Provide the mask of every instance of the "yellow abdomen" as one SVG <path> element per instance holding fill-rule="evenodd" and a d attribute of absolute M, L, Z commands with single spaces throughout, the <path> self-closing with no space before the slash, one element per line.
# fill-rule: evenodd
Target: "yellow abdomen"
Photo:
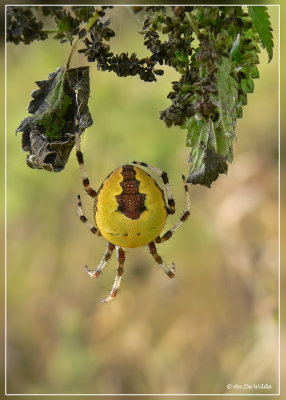
<path fill-rule="evenodd" d="M 95 201 L 95 222 L 103 237 L 110 242 L 121 247 L 132 248 L 146 245 L 156 238 L 161 232 L 166 222 L 167 212 L 163 193 L 152 177 L 140 168 L 132 165 L 124 165 L 111 173 L 104 181 L 99 191 Z"/>

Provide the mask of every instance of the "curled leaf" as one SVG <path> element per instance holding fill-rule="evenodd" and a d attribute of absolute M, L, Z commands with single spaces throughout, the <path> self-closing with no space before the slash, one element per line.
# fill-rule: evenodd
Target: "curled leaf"
<path fill-rule="evenodd" d="M 28 166 L 34 169 L 44 169 L 52 172 L 56 172 L 62 170 L 65 164 L 74 145 L 74 137 L 70 135 L 65 142 L 60 141 L 51 143 L 47 141 L 46 137 L 40 133 L 37 129 L 33 128 L 30 134 L 31 149 L 30 153 L 27 157 L 27 162 Z"/>
<path fill-rule="evenodd" d="M 88 107 L 88 100 L 90 92 L 89 83 L 89 67 L 83 67 L 66 70 L 60 66 L 56 71 L 49 74 L 48 79 L 36 82 L 40 89 L 32 93 L 33 100 L 29 104 L 28 111 L 32 115 L 24 119 L 15 132 L 23 132 L 22 139 L 22 149 L 29 152 L 27 159 L 27 163 L 31 168 L 44 169 L 55 172 L 60 171 L 64 168 L 70 153 L 75 143 L 75 117 L 78 116 L 79 124 L 79 128 L 81 132 L 92 125 L 92 119 Z"/>

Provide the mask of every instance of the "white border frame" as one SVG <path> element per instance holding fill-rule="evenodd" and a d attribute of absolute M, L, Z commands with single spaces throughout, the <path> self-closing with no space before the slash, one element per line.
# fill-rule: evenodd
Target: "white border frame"
<path fill-rule="evenodd" d="M 280 352 L 281 348 L 281 319 L 280 300 L 281 296 L 280 275 L 281 228 L 280 221 L 280 202 L 281 186 L 280 182 L 281 166 L 281 155 L 280 140 L 281 130 L 280 117 L 281 113 L 280 106 L 280 82 L 281 78 L 280 73 L 280 32 L 281 28 L 280 9 L 280 4 L 273 4 L 269 5 L 265 4 L 252 4 L 256 6 L 278 7 L 278 302 L 279 306 L 278 317 L 278 393 L 245 393 L 197 394 L 153 394 L 95 394 L 63 394 L 59 393 L 49 394 L 34 394 L 8 393 L 7 390 L 7 212 L 7 197 L 6 193 L 7 183 L 7 101 L 7 83 L 6 79 L 7 69 L 7 63 L 6 22 L 6 8 L 14 4 L 5 4 L 5 396 L 79 396 L 102 396 L 106 397 L 125 396 L 134 396 L 138 397 L 149 396 L 181 396 L 225 396 L 280 396 L 281 382 L 281 356 Z M 156 6 L 157 4 L 101 4 L 106 5 L 126 7 L 131 6 Z M 198 6 L 247 6 L 247 4 L 194 4 Z M 51 6 L 55 5 L 66 6 L 70 4 L 58 4 L 15 4 L 21 6 Z M 79 4 L 83 6 L 88 6 L 94 4 Z M 166 6 L 173 6 L 177 4 L 166 4 Z M 100 7 L 100 3 L 95 5 Z M 77 4 L 71 4 L 72 7 Z M 159 4 L 161 7 L 163 4 Z"/>

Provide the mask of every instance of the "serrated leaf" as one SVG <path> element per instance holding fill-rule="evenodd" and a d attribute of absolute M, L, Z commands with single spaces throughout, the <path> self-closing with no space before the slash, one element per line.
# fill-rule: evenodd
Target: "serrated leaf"
<path fill-rule="evenodd" d="M 244 92 L 242 92 L 239 96 L 239 100 L 243 106 L 247 105 L 247 94 Z"/>
<path fill-rule="evenodd" d="M 257 79 L 261 76 L 259 76 L 259 71 L 256 65 L 254 64 L 250 64 L 241 69 L 246 74 L 247 78 Z"/>
<path fill-rule="evenodd" d="M 217 152 L 210 149 L 209 146 L 212 137 L 214 137 L 213 127 L 213 123 L 210 121 L 204 121 L 200 131 L 196 145 L 192 150 L 189 160 L 192 163 L 189 175 L 187 181 L 192 184 L 200 184 L 205 186 L 210 187 L 213 181 L 214 181 L 218 178 L 219 174 L 226 173 L 228 168 L 226 161 L 226 157 L 222 155 Z"/>
<path fill-rule="evenodd" d="M 258 55 L 256 51 L 248 51 L 243 54 L 241 58 L 241 62 L 243 63 L 245 62 L 253 64 L 259 64 L 259 59 Z"/>
<path fill-rule="evenodd" d="M 201 183 L 201 185 L 204 180 L 205 172 L 206 167 L 204 162 L 205 154 L 207 147 L 208 140 L 209 134 L 209 126 L 204 120 L 199 128 L 194 117 L 192 117 L 193 122 L 190 126 L 189 132 L 192 139 L 192 150 L 190 154 L 189 162 L 192 163 L 188 179 L 188 182 L 196 184 L 197 183 Z M 207 186 L 209 185 L 205 183 Z"/>
<path fill-rule="evenodd" d="M 242 105 L 238 105 L 237 107 L 236 114 L 236 118 L 238 119 L 243 117 L 243 110 Z"/>
<path fill-rule="evenodd" d="M 261 41 L 262 47 L 266 49 L 268 54 L 268 59 L 270 63 L 273 56 L 273 49 L 274 45 L 273 41 L 272 28 L 269 19 L 269 17 L 266 6 L 248 6 L 248 10 L 254 26 L 258 34 Z"/>
<path fill-rule="evenodd" d="M 89 87 L 89 67 L 84 67 L 66 70 L 62 67 L 49 74 L 48 80 L 38 81 L 37 84 L 40 89 L 32 93 L 33 100 L 29 104 L 28 111 L 32 115 L 24 119 L 21 123 L 16 132 L 23 132 L 22 139 L 22 149 L 29 152 L 27 159 L 27 164 L 33 168 L 44 169 L 52 171 L 59 171 L 63 169 L 67 161 L 75 142 L 75 117 L 78 116 L 80 132 L 84 130 L 88 127 L 92 125 L 92 119 L 88 109 Z"/>
<path fill-rule="evenodd" d="M 234 60 L 236 56 L 239 51 L 240 41 L 240 34 L 238 34 L 235 40 L 232 45 L 232 47 L 230 51 L 230 55 L 232 59 L 233 60 Z"/>
<path fill-rule="evenodd" d="M 253 93 L 254 89 L 254 83 L 252 79 L 250 77 L 249 79 L 245 80 L 247 79 L 242 80 L 240 84 L 240 87 L 244 92 L 249 93 Z"/>
<path fill-rule="evenodd" d="M 226 157 L 227 161 L 232 161 L 232 143 L 235 137 L 236 115 L 236 110 L 238 95 L 238 84 L 231 74 L 232 70 L 232 64 L 230 60 L 226 58 L 222 58 L 222 62 L 218 67 L 218 79 L 217 84 L 218 94 L 217 96 L 219 115 L 218 121 L 214 122 L 215 144 L 214 148 L 217 152 Z"/>
<path fill-rule="evenodd" d="M 235 137 L 236 113 L 238 98 L 238 84 L 231 74 L 232 70 L 232 63 L 230 59 L 223 57 L 221 63 L 218 67 L 216 87 L 217 87 L 217 94 L 213 95 L 212 100 L 217 106 L 218 118 L 214 123 L 211 119 L 202 121 L 202 125 L 199 129 L 195 124 L 195 117 L 190 118 L 188 122 L 189 129 L 188 136 L 192 149 L 189 161 L 192 163 L 188 180 L 189 183 L 196 184 L 201 184 L 210 187 L 212 182 L 217 179 L 220 174 L 227 172 L 227 162 L 231 162 L 233 157 L 232 144 Z"/>
<path fill-rule="evenodd" d="M 195 146 L 199 136 L 200 136 L 202 125 L 203 127 L 203 122 L 202 120 L 198 120 L 194 117 L 190 117 L 185 124 L 185 126 L 188 130 L 187 137 L 186 145 L 189 147 L 193 147 Z"/>
<path fill-rule="evenodd" d="M 255 66 L 257 65 L 254 65 L 250 67 L 251 78 L 252 77 L 254 79 L 258 79 L 259 77 L 259 72 L 257 67 Z"/>

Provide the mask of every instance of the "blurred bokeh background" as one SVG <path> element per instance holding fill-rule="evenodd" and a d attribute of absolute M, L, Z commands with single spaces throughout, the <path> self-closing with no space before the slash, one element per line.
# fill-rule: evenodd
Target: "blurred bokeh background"
<path fill-rule="evenodd" d="M 33 170 L 26 166 L 26 153 L 21 153 L 21 134 L 14 136 L 15 130 L 26 116 L 31 92 L 36 89 L 35 81 L 47 78 L 48 74 L 64 63 L 69 51 L 69 45 L 61 45 L 52 39 L 27 46 L 7 44 L 7 339 L 8 393 L 243 393 L 277 393 L 278 381 L 278 7 L 269 7 L 275 44 L 273 61 L 268 64 L 266 51 L 261 52 L 259 70 L 261 78 L 255 82 L 255 92 L 249 96 L 243 119 L 237 122 L 237 141 L 234 145 L 234 160 L 227 175 L 220 176 L 210 189 L 197 186 L 190 186 L 192 216 L 170 241 L 157 247 L 166 262 L 176 262 L 177 275 L 172 281 L 162 274 L 145 248 L 128 250 L 121 290 L 115 301 L 107 304 L 99 304 L 112 287 L 116 264 L 114 255 L 99 280 L 90 280 L 82 266 L 96 267 L 105 250 L 106 242 L 93 236 L 79 220 L 76 213 L 76 195 L 81 194 L 86 215 L 92 220 L 93 200 L 84 194 L 74 150 L 65 170 L 59 173 Z M 97 71 L 95 65 L 91 65 L 91 89 L 90 108 L 95 124 L 85 132 L 82 144 L 86 167 L 92 185 L 97 188 L 111 170 L 134 159 L 145 161 L 168 171 L 177 206 L 176 215 L 168 218 L 167 227 L 176 221 L 184 209 L 184 193 L 180 174 L 187 174 L 189 149 L 185 147 L 186 132 L 176 127 L 167 129 L 159 117 L 159 112 L 168 106 L 167 95 L 171 88 L 170 82 L 177 79 L 177 73 L 167 68 L 156 84 L 148 84 L 136 78 L 119 78 L 111 73 Z M 140 57 L 145 54 L 141 36 L 132 34 L 140 30 L 140 23 L 126 7 L 118 7 L 111 14 L 117 37 L 111 41 L 114 51 L 135 51 Z M 272 389 L 227 390 L 227 384 L 249 385 L 258 383 L 271 385 Z M 86 65 L 85 60 L 77 54 L 72 66 Z"/>

